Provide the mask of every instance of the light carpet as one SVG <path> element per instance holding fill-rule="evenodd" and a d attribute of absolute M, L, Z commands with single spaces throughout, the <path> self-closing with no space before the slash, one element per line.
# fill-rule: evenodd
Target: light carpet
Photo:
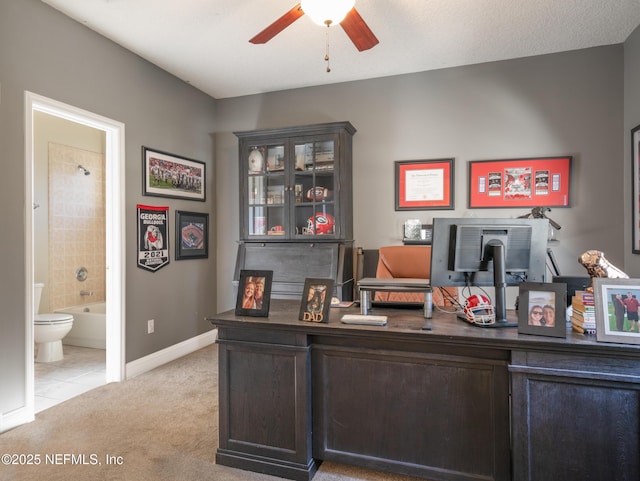
<path fill-rule="evenodd" d="M 0 435 L 0 481 L 40 480 L 55 481 L 89 480 L 160 481 L 273 481 L 281 478 L 215 465 L 215 453 L 218 446 L 218 404 L 217 345 L 212 345 L 132 379 L 106 385 L 38 413 L 34 422 L 19 427 Z M 323 462 L 313 481 L 414 481 L 418 478 L 375 471 L 329 462 Z M 6 465 L 8 453 L 17 464 Z"/>

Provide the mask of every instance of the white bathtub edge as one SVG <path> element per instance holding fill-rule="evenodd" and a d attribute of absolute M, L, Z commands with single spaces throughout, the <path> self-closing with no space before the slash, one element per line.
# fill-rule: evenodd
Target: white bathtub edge
<path fill-rule="evenodd" d="M 171 346 L 136 360 L 126 363 L 125 370 L 125 379 L 129 379 L 149 371 L 155 368 L 189 354 L 214 343 L 215 343 L 217 335 L 217 328 L 205 333 Z"/>

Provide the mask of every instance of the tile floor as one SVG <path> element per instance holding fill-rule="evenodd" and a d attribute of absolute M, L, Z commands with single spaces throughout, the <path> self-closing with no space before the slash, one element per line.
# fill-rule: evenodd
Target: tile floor
<path fill-rule="evenodd" d="M 35 412 L 37 413 L 73 397 L 105 384 L 106 380 L 106 350 L 63 345 L 64 359 L 60 361 L 48 363 L 35 363 Z"/>

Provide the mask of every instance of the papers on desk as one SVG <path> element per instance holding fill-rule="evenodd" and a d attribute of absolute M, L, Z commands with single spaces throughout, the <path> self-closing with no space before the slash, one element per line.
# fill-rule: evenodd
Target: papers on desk
<path fill-rule="evenodd" d="M 348 314 L 341 317 L 341 322 L 346 324 L 361 325 L 372 325 L 383 326 L 387 324 L 387 316 Z"/>
<path fill-rule="evenodd" d="M 334 308 L 347 308 L 353 306 L 354 302 L 355 301 L 340 301 L 337 297 L 333 297 L 331 301 L 331 307 Z"/>

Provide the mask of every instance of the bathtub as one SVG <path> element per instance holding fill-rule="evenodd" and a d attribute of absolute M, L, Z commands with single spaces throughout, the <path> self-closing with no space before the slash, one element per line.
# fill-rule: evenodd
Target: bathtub
<path fill-rule="evenodd" d="M 102 349 L 106 349 L 106 304 L 102 302 L 58 309 L 54 312 L 70 314 L 74 317 L 73 327 L 69 333 L 63 339 L 63 344 L 85 347 Z"/>

